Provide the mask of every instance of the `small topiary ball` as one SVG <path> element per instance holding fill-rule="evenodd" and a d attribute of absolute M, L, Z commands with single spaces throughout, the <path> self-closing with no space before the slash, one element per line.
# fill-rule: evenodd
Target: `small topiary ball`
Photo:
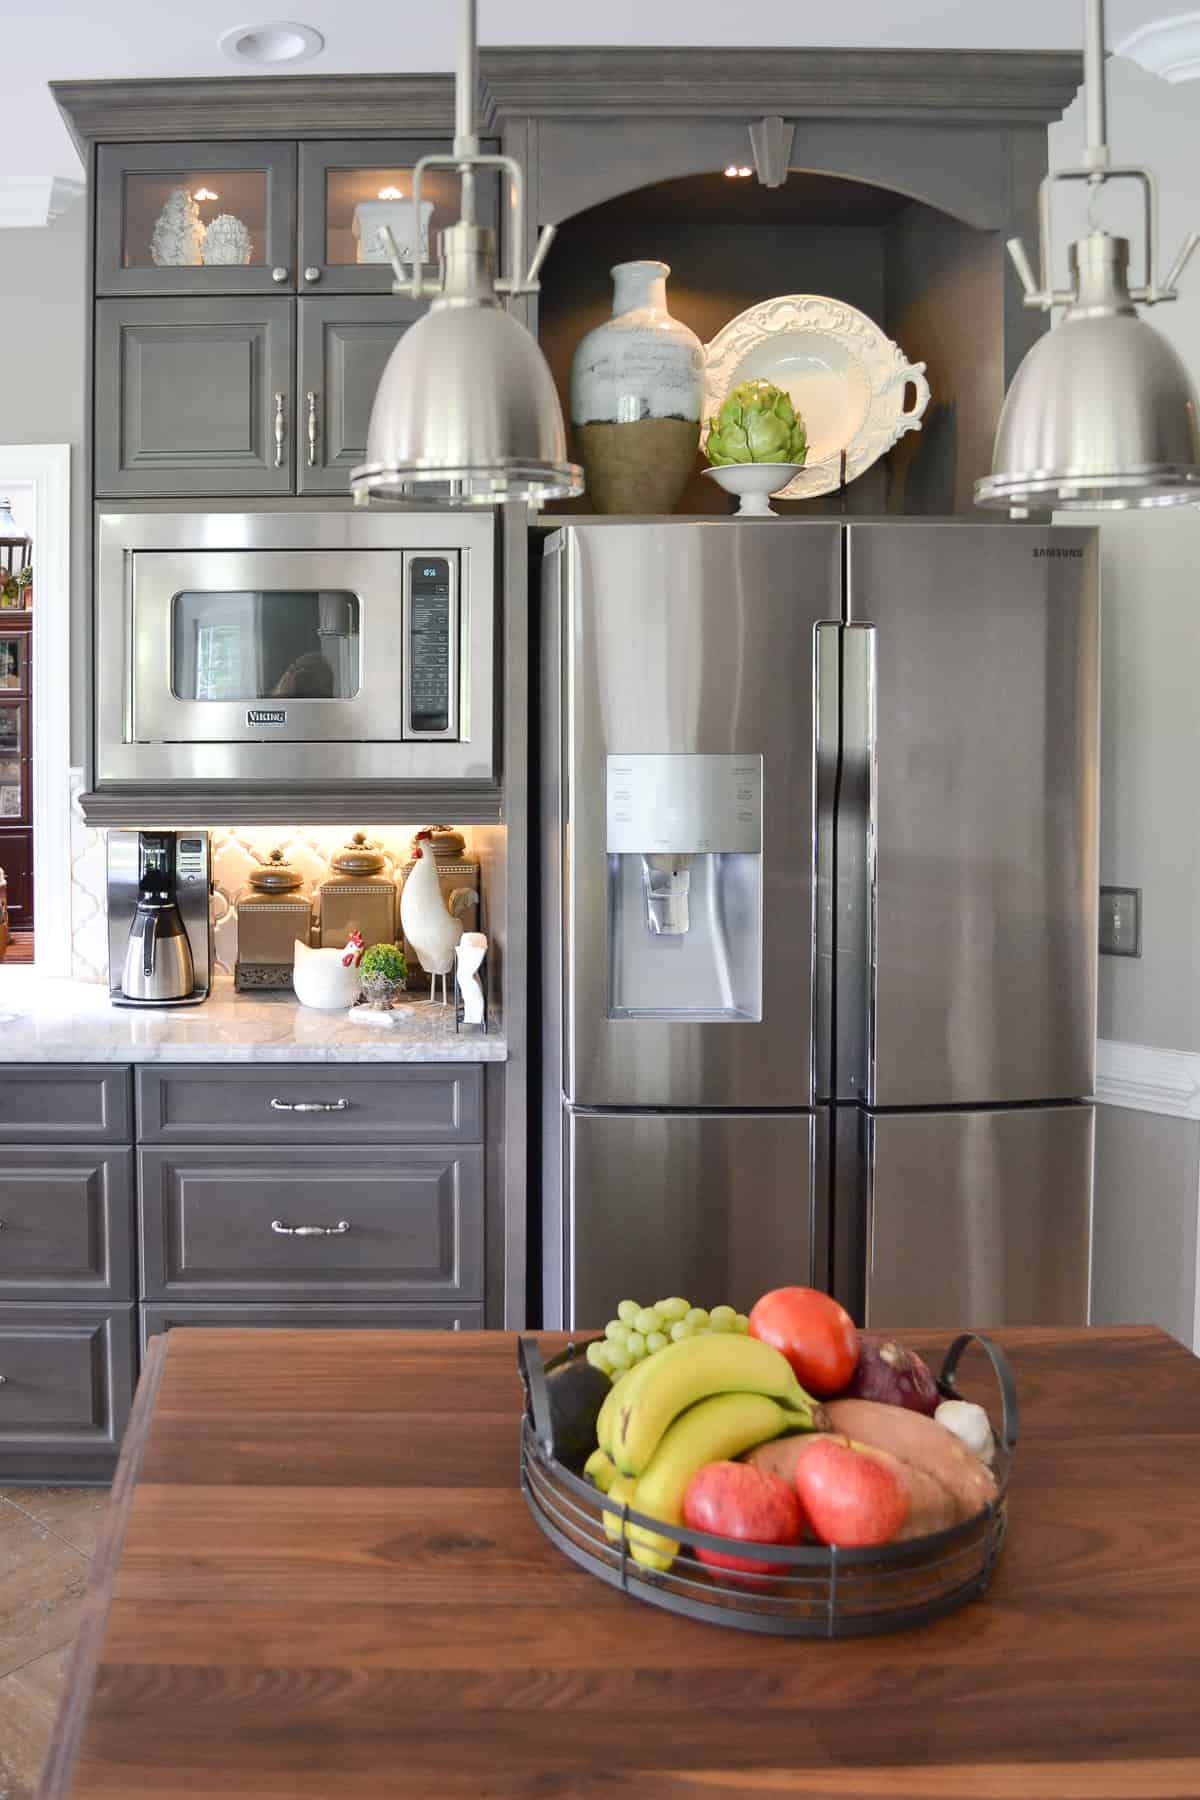
<path fill-rule="evenodd" d="M 396 945 L 382 943 L 371 946 L 364 952 L 359 964 L 359 970 L 364 982 L 372 976 L 391 982 L 398 986 L 406 982 L 408 973 L 406 958 Z"/>

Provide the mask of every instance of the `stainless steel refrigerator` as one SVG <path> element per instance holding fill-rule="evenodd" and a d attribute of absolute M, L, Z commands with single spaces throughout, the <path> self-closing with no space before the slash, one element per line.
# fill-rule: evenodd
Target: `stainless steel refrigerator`
<path fill-rule="evenodd" d="M 745 1307 L 765 1288 L 791 1282 L 829 1288 L 870 1326 L 1085 1322 L 1089 1298 L 1097 923 L 1098 608 L 1096 535 L 1090 530 L 966 523 L 794 521 L 601 520 L 565 526 L 547 539 L 543 564 L 540 747 L 543 1305 L 546 1325 L 596 1326 L 628 1295 L 647 1303 L 668 1292 Z"/>

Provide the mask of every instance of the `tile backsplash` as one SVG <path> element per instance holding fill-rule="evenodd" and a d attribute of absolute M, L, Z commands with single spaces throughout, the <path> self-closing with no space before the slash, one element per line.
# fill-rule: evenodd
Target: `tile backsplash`
<path fill-rule="evenodd" d="M 281 847 L 288 862 L 302 875 L 309 891 L 327 875 L 332 857 L 346 844 L 354 830 L 362 829 L 384 854 L 386 873 L 393 878 L 409 862 L 415 826 L 375 828 L 357 824 L 345 827 L 304 828 L 287 826 L 211 828 L 214 888 L 213 900 L 214 950 L 218 968 L 232 975 L 238 947 L 234 903 L 254 868 L 268 861 L 271 850 Z M 87 826 L 77 803 L 83 780 L 80 771 L 72 771 L 72 969 L 75 979 L 108 983 L 105 833 Z M 465 829 L 468 860 L 474 855 L 470 829 Z"/>

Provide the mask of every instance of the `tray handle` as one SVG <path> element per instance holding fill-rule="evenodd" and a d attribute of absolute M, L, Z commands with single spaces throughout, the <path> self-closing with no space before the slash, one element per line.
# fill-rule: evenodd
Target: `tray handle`
<path fill-rule="evenodd" d="M 945 1391 L 946 1398 L 959 1398 L 955 1373 L 963 1353 L 972 1342 L 980 1345 L 989 1358 L 1001 1394 L 1001 1443 L 1007 1455 L 1011 1456 L 1017 1443 L 1020 1423 L 1018 1398 L 1010 1364 L 1001 1346 L 982 1333 L 964 1332 L 956 1338 L 946 1353 L 938 1380 L 939 1389 Z"/>
<path fill-rule="evenodd" d="M 532 1420 L 535 1435 L 540 1447 L 548 1458 L 553 1455 L 553 1438 L 549 1397 L 545 1375 L 545 1364 L 539 1344 L 533 1336 L 521 1335 L 518 1339 L 518 1364 L 526 1396 L 526 1407 Z"/>

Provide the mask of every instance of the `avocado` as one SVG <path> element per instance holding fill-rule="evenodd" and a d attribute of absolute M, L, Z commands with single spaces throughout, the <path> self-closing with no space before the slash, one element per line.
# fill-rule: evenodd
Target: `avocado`
<path fill-rule="evenodd" d="M 570 1466 L 581 1465 L 596 1447 L 596 1422 L 601 1407 L 611 1389 L 611 1380 L 605 1372 L 595 1369 L 581 1353 L 547 1372 L 546 1383 L 550 1404 L 552 1453 L 556 1459 Z"/>

